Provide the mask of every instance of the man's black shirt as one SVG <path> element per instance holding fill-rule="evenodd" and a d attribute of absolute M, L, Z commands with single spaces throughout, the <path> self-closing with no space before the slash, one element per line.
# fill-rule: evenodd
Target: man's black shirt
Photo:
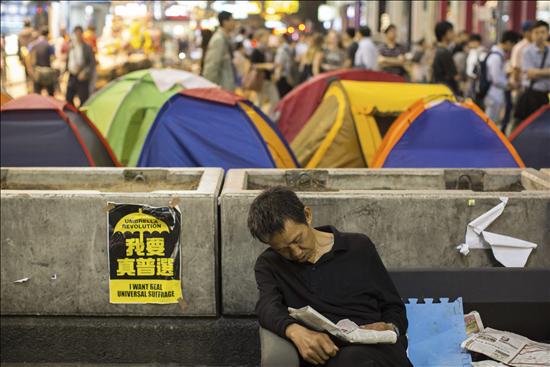
<path fill-rule="evenodd" d="M 455 78 L 458 72 L 455 64 L 453 58 L 452 53 L 448 49 L 444 47 L 438 46 L 436 49 L 435 55 L 432 67 L 432 81 L 435 83 L 439 83 L 447 85 L 453 92 L 454 94 L 458 95 L 459 93 L 458 84 Z"/>
<path fill-rule="evenodd" d="M 332 249 L 321 257 L 315 264 L 294 262 L 286 259 L 269 247 L 257 259 L 255 267 L 256 280 L 260 295 L 256 308 L 260 324 L 265 328 L 285 338 L 285 330 L 291 324 L 297 322 L 288 315 L 287 307 L 299 308 L 309 305 L 335 323 L 342 319 L 347 318 L 360 325 L 378 322 L 392 323 L 397 326 L 403 339 L 407 329 L 407 323 L 405 307 L 373 244 L 367 236 L 362 234 L 338 232 L 333 226 L 324 226 L 316 229 L 334 234 L 334 243 Z"/>

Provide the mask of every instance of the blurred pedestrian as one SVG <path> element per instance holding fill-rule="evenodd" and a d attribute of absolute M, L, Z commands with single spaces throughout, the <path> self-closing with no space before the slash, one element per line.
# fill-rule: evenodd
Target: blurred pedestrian
<path fill-rule="evenodd" d="M 502 36 L 500 42 L 492 47 L 486 58 L 486 78 L 489 83 L 489 87 L 484 98 L 485 112 L 490 119 L 498 125 L 501 121 L 500 118 L 506 103 L 506 92 L 513 87 L 509 82 L 505 67 L 506 63 L 506 55 L 510 53 L 513 46 L 519 41 L 520 35 L 513 31 L 505 31 Z"/>
<path fill-rule="evenodd" d="M 477 91 L 475 89 L 478 78 L 479 67 L 479 63 L 486 58 L 487 53 L 485 49 L 482 44 L 482 37 L 478 34 L 471 34 L 468 45 L 468 54 L 466 60 L 466 74 L 467 80 L 466 97 L 474 99 Z"/>
<path fill-rule="evenodd" d="M 344 68 L 350 68 L 354 66 L 355 56 L 358 48 L 358 44 L 355 39 L 356 33 L 355 29 L 348 27 L 344 33 L 343 36 L 342 42 L 345 49 L 346 55 L 346 59 L 344 63 Z"/>
<path fill-rule="evenodd" d="M 256 41 L 256 46 L 253 51 L 250 58 L 251 68 L 250 72 L 253 72 L 259 76 L 258 72 L 263 74 L 259 88 L 256 91 L 256 105 L 260 107 L 267 115 L 271 116 L 280 98 L 279 93 L 272 79 L 273 75 L 274 65 L 272 56 L 269 51 L 269 39 L 270 35 L 268 31 L 263 28 L 256 32 L 254 37 Z"/>
<path fill-rule="evenodd" d="M 94 54 L 92 49 L 88 44 L 84 42 L 83 35 L 83 28 L 80 26 L 76 26 L 73 31 L 73 36 L 68 54 L 67 67 L 69 74 L 69 78 L 67 88 L 66 101 L 74 105 L 74 97 L 78 96 L 81 107 L 89 97 L 90 87 L 90 81 L 96 64 Z"/>
<path fill-rule="evenodd" d="M 452 52 L 453 56 L 453 60 L 455 64 L 457 70 L 458 78 L 458 83 L 462 96 L 467 90 L 467 84 L 466 65 L 467 61 L 468 49 L 469 33 L 463 30 L 459 32 L 454 45 Z"/>
<path fill-rule="evenodd" d="M 209 42 L 204 61 L 204 67 L 203 76 L 214 83 L 229 91 L 235 91 L 235 73 L 232 61 L 233 59 L 231 45 L 231 33 L 235 27 L 235 22 L 231 13 L 223 11 L 218 14 L 219 26 Z"/>
<path fill-rule="evenodd" d="M 378 70 L 378 51 L 371 38 L 371 31 L 368 26 L 364 26 L 359 29 L 358 35 L 359 41 L 354 63 L 356 67 L 373 70 Z"/>
<path fill-rule="evenodd" d="M 344 66 L 345 59 L 345 55 L 344 51 L 341 46 L 340 38 L 338 33 L 334 31 L 329 31 L 325 39 L 325 47 L 323 51 L 323 57 L 321 65 L 321 72 L 337 70 Z"/>
<path fill-rule="evenodd" d="M 542 106 L 549 103 L 550 83 L 550 47 L 546 43 L 549 36 L 549 25 L 546 21 L 539 20 L 532 26 L 532 43 L 526 47 L 523 53 L 522 64 L 522 85 L 524 89 L 523 93 L 518 99 L 516 106 L 515 117 L 520 121 L 522 121 Z"/>
<path fill-rule="evenodd" d="M 434 53 L 433 49 L 426 39 L 422 38 L 413 45 L 410 58 L 412 64 L 411 71 L 411 81 L 419 83 L 427 83 L 431 78 L 431 66 L 433 62 Z"/>
<path fill-rule="evenodd" d="M 512 69 L 512 80 L 514 83 L 521 84 L 521 80 L 522 60 L 524 51 L 527 46 L 531 44 L 531 36 L 532 28 L 535 22 L 531 20 L 528 20 L 522 23 L 522 31 L 523 39 L 515 45 L 512 51 L 511 55 L 510 62 Z"/>
<path fill-rule="evenodd" d="M 408 74 L 405 68 L 405 56 L 406 50 L 403 46 L 396 42 L 397 36 L 397 29 L 395 25 L 391 24 L 384 30 L 385 42 L 379 47 L 379 54 L 378 63 L 383 71 L 404 77 L 408 77 Z"/>
<path fill-rule="evenodd" d="M 26 18 L 24 21 L 24 25 L 23 29 L 19 32 L 18 37 L 18 55 L 20 62 L 24 68 L 27 84 L 27 89 L 29 86 L 30 79 L 29 77 L 28 46 L 35 38 L 35 31 L 33 27 L 30 19 Z"/>
<path fill-rule="evenodd" d="M 297 61 L 300 62 L 307 51 L 311 42 L 311 40 L 312 34 L 303 33 L 299 35 L 299 38 L 297 44 L 296 42 L 295 51 L 295 56 Z"/>
<path fill-rule="evenodd" d="M 242 42 L 236 42 L 233 54 L 233 63 L 235 67 L 237 83 L 237 86 L 241 86 L 243 78 L 247 69 L 249 68 L 249 61 L 245 53 L 244 46 Z"/>
<path fill-rule="evenodd" d="M 275 78 L 278 91 L 281 98 L 285 96 L 298 82 L 297 70 L 294 51 L 292 38 L 289 34 L 283 34 L 280 38 L 280 44 L 277 50 L 275 58 Z"/>
<path fill-rule="evenodd" d="M 49 44 L 48 37 L 49 32 L 47 27 L 44 27 L 40 32 L 40 36 L 28 45 L 29 55 L 29 66 L 30 74 L 33 79 L 33 87 L 34 93 L 40 94 L 43 89 L 46 89 L 50 96 L 54 96 L 55 87 L 58 81 L 58 71 L 52 68 L 51 64 L 55 54 L 55 51 L 53 46 Z"/>
<path fill-rule="evenodd" d="M 453 25 L 447 21 L 441 21 L 436 24 L 435 29 L 435 34 L 437 41 L 437 45 L 432 66 L 432 79 L 433 83 L 439 83 L 447 85 L 455 95 L 460 95 L 460 91 L 458 87 L 458 83 L 459 77 L 456 66 L 453 59 L 452 54 L 449 48 L 455 37 Z"/>
<path fill-rule="evenodd" d="M 207 29 L 202 29 L 201 32 L 201 50 L 200 71 L 200 75 L 204 76 L 204 63 L 206 56 L 207 51 L 209 42 L 212 37 L 213 33 L 211 30 Z"/>
<path fill-rule="evenodd" d="M 300 82 L 303 82 L 320 73 L 321 73 L 321 65 L 324 54 L 323 53 L 323 36 L 317 33 L 308 38 L 309 42 L 308 48 L 306 52 L 302 57 L 300 64 Z"/>

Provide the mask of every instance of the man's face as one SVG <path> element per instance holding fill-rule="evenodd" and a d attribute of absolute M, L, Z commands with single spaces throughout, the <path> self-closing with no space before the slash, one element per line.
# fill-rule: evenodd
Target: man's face
<path fill-rule="evenodd" d="M 83 37 L 83 32 L 79 30 L 75 30 L 74 33 L 75 39 L 79 40 L 77 41 L 82 41 Z"/>
<path fill-rule="evenodd" d="M 532 39 L 535 44 L 539 46 L 540 46 L 544 45 L 549 35 L 549 32 L 547 28 L 543 26 L 539 26 L 541 27 L 534 28 L 532 31 Z"/>
<path fill-rule="evenodd" d="M 232 32 L 235 28 L 236 26 L 236 22 L 235 21 L 232 17 L 225 21 L 224 20 L 224 24 L 223 28 L 228 32 Z"/>
<path fill-rule="evenodd" d="M 468 43 L 468 47 L 470 50 L 473 49 L 478 49 L 476 48 L 480 47 L 480 43 L 478 41 L 474 40 L 473 41 L 469 41 Z"/>
<path fill-rule="evenodd" d="M 511 52 L 512 49 L 515 44 L 516 43 L 509 42 L 505 42 L 503 45 L 503 50 L 506 52 Z"/>
<path fill-rule="evenodd" d="M 302 263 L 314 256 L 315 248 L 315 236 L 309 223 L 311 223 L 310 209 L 306 208 L 308 224 L 297 223 L 291 220 L 286 221 L 283 231 L 272 236 L 269 242 L 269 244 L 275 251 L 288 260 Z"/>
<path fill-rule="evenodd" d="M 389 42 L 394 42 L 396 38 L 396 31 L 393 27 L 392 29 L 388 30 L 386 34 L 386 37 Z"/>
<path fill-rule="evenodd" d="M 453 29 L 451 29 L 445 34 L 445 38 L 447 43 L 452 43 L 455 39 L 455 33 Z"/>

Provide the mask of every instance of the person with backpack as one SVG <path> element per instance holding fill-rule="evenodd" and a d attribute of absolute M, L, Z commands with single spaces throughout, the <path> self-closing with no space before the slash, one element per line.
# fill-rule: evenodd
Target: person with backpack
<path fill-rule="evenodd" d="M 546 45 L 549 35 L 549 25 L 546 21 L 538 20 L 532 28 L 532 43 L 526 47 L 523 54 L 522 63 L 522 84 L 524 91 L 519 97 L 516 105 L 515 116 L 518 122 L 525 119 L 542 106 L 549 103 L 548 95 L 550 92 L 550 46 Z"/>
<path fill-rule="evenodd" d="M 513 46 L 519 41 L 520 37 L 518 33 L 513 31 L 505 31 L 502 36 L 500 42 L 492 47 L 486 58 L 482 62 L 480 66 L 478 100 L 483 100 L 483 104 L 485 108 L 485 112 L 492 121 L 498 124 L 500 121 L 500 115 L 506 103 L 506 91 L 512 88 L 505 70 L 506 55 L 510 52 Z"/>
<path fill-rule="evenodd" d="M 478 66 L 481 60 L 485 59 L 487 55 L 487 51 L 482 44 L 482 37 L 478 34 L 472 34 L 469 39 L 468 46 L 468 55 L 466 61 L 466 68 L 467 86 L 466 97 L 469 98 L 475 99 L 476 93 L 476 84 L 478 80 Z"/>

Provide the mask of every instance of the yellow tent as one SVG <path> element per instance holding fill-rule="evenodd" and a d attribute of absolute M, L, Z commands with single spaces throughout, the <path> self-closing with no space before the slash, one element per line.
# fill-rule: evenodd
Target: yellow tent
<path fill-rule="evenodd" d="M 443 85 L 406 83 L 369 82 L 351 81 L 333 81 L 327 90 L 320 105 L 301 131 L 292 142 L 291 146 L 301 165 L 306 168 L 322 167 L 326 168 L 361 167 L 369 167 L 379 146 L 383 137 L 395 119 L 412 104 L 419 99 L 433 96 L 452 95 L 451 89 Z"/>

